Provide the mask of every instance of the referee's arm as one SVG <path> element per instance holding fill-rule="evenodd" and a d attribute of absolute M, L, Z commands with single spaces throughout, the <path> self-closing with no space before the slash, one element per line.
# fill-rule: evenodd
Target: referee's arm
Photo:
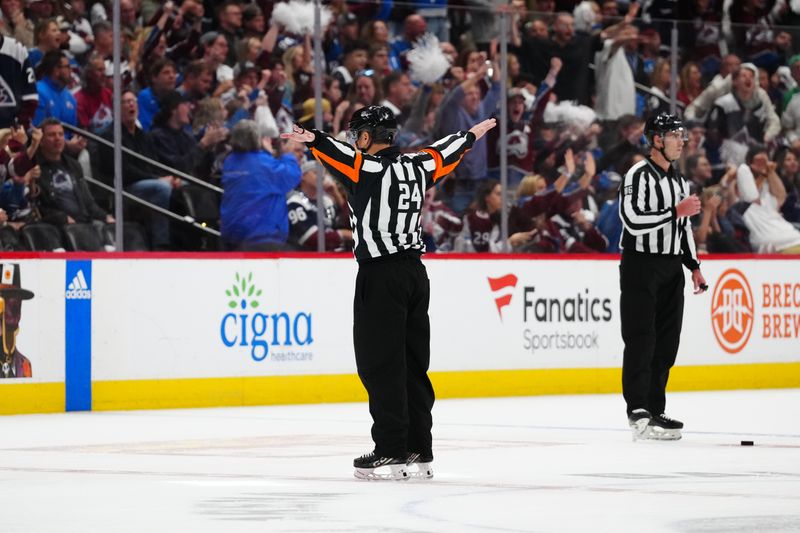
<path fill-rule="evenodd" d="M 621 189 L 620 216 L 625 228 L 630 234 L 635 236 L 644 235 L 657 230 L 669 224 L 676 219 L 676 208 L 672 206 L 659 209 L 654 207 L 656 203 L 654 198 L 647 198 L 646 189 L 647 168 L 643 166 L 629 170 L 625 177 Z"/>
<path fill-rule="evenodd" d="M 305 142 L 315 159 L 320 162 L 330 174 L 347 188 L 352 191 L 359 180 L 359 175 L 363 162 L 362 153 L 349 144 L 337 140 L 325 133 L 313 129 L 308 131 L 314 134 L 314 141 Z"/>
<path fill-rule="evenodd" d="M 432 187 L 449 174 L 454 171 L 466 153 L 473 145 L 476 140 L 475 134 L 470 131 L 465 131 L 447 136 L 434 143 L 429 147 L 422 149 L 418 154 L 424 158 L 423 167 L 430 173 L 430 179 L 426 180 L 427 189 Z"/>
<path fill-rule="evenodd" d="M 692 228 L 689 216 L 682 219 L 681 227 L 682 225 L 681 246 L 682 264 L 690 271 L 694 271 L 700 269 L 700 263 L 698 259 Z"/>

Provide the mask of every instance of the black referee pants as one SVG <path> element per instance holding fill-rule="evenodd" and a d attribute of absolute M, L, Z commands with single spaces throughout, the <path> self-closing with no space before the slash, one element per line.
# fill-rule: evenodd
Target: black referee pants
<path fill-rule="evenodd" d="M 663 414 L 665 407 L 665 392 L 670 370 L 675 361 L 681 333 L 684 301 L 684 276 L 680 257 L 653 255 L 627 251 L 622 254 L 620 270 L 622 336 L 625 346 L 624 350 L 622 380 L 623 394 L 629 415 L 634 409 L 643 408 L 654 414 Z"/>
<path fill-rule="evenodd" d="M 430 290 L 426 269 L 416 254 L 407 255 L 401 254 L 359 264 L 354 301 L 354 345 L 358 374 L 368 393 L 370 413 L 373 419 L 372 434 L 376 455 L 390 457 L 404 457 L 407 451 L 428 455 L 432 454 L 432 420 L 431 411 L 434 401 L 433 387 L 427 375 L 430 359 L 430 326 L 428 314 Z"/>

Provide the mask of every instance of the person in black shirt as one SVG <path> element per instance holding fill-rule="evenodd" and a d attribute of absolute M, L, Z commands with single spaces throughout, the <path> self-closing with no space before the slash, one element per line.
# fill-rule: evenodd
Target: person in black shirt
<path fill-rule="evenodd" d="M 354 345 L 358 374 L 368 393 L 370 412 L 373 419 L 372 436 L 375 443 L 374 451 L 354 460 L 355 476 L 364 479 L 403 479 L 411 476 L 432 477 L 432 408 L 435 394 L 427 374 L 430 358 L 430 327 L 428 313 L 430 287 L 426 270 L 420 259 L 425 250 L 422 240 L 422 208 L 425 191 L 440 181 L 454 169 L 474 142 L 495 126 L 495 119 L 486 120 L 465 131 L 453 134 L 414 154 L 402 154 L 392 144 L 398 126 L 391 110 L 382 105 L 360 109 L 349 122 L 348 144 L 336 140 L 327 134 L 295 125 L 292 132 L 281 136 L 306 143 L 314 156 L 348 191 L 356 259 L 359 264 L 354 301 Z M 407 468 L 413 464 L 417 470 Z"/>
<path fill-rule="evenodd" d="M 97 221 L 113 224 L 114 218 L 97 205 L 89 190 L 79 163 L 73 158 L 64 152 L 65 145 L 64 130 L 58 119 L 48 118 L 43 121 L 40 126 L 43 136 L 35 161 L 41 167 L 41 175 L 38 181 L 40 192 L 35 201 L 43 221 L 59 225 Z"/>
<path fill-rule="evenodd" d="M 181 180 L 154 166 L 127 153 L 122 153 L 122 177 L 124 190 L 164 209 L 169 209 L 173 190 L 181 186 Z M 121 134 L 122 146 L 151 159 L 157 159 L 157 153 L 150 137 L 138 123 L 138 102 L 135 92 L 127 90 L 122 93 L 121 104 Z M 168 249 L 171 243 L 169 221 L 165 215 L 150 210 L 148 220 L 146 224 L 153 249 Z M 114 153 L 110 147 L 101 146 L 96 150 L 101 179 L 109 185 L 113 185 L 114 169 Z M 113 127 L 109 126 L 101 135 L 109 141 L 114 142 Z"/>

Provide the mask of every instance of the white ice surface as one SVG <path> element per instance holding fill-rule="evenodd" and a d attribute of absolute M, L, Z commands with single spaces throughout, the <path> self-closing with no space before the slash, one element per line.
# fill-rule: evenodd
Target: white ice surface
<path fill-rule="evenodd" d="M 370 421 L 365 403 L 191 410 L 80 413 L 0 417 L 0 532 L 300 532 L 655 532 L 800 532 L 800 390 L 669 393 L 667 413 L 686 422 L 683 440 L 676 442 L 631 442 L 620 395 L 568 396 L 438 401 L 434 409 L 434 480 L 397 482 L 356 481 L 352 476 L 352 458 L 371 450 Z M 739 445 L 742 439 L 756 442 L 751 448 Z"/>

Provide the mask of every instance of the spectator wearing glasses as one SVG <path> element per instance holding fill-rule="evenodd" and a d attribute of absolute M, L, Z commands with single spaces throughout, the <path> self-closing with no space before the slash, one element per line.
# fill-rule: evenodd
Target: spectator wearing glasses
<path fill-rule="evenodd" d="M 33 119 L 34 125 L 38 125 L 48 118 L 54 118 L 66 124 L 77 126 L 77 102 L 67 87 L 71 77 L 71 67 L 65 54 L 59 50 L 54 50 L 46 54 L 39 65 L 39 70 L 43 76 L 37 83 L 37 89 L 39 96 L 39 104 Z M 70 154 L 76 155 L 86 148 L 86 141 L 83 137 L 67 134 L 66 148 Z"/>
<path fill-rule="evenodd" d="M 172 189 L 181 186 L 181 180 L 168 175 L 164 171 L 124 152 L 122 158 L 122 177 L 124 189 L 138 197 L 165 209 L 169 208 Z M 138 103 L 136 95 L 132 90 L 123 92 L 121 102 L 122 146 L 150 159 L 157 159 L 156 151 L 149 136 L 138 123 Z M 154 212 L 149 215 L 146 225 L 154 249 L 168 249 L 170 244 L 169 223 L 167 218 L 163 215 Z M 98 165 L 102 180 L 111 185 L 113 180 L 114 172 L 113 150 L 103 145 L 97 153 Z M 113 128 L 109 127 L 103 134 L 104 138 L 113 142 Z"/>

